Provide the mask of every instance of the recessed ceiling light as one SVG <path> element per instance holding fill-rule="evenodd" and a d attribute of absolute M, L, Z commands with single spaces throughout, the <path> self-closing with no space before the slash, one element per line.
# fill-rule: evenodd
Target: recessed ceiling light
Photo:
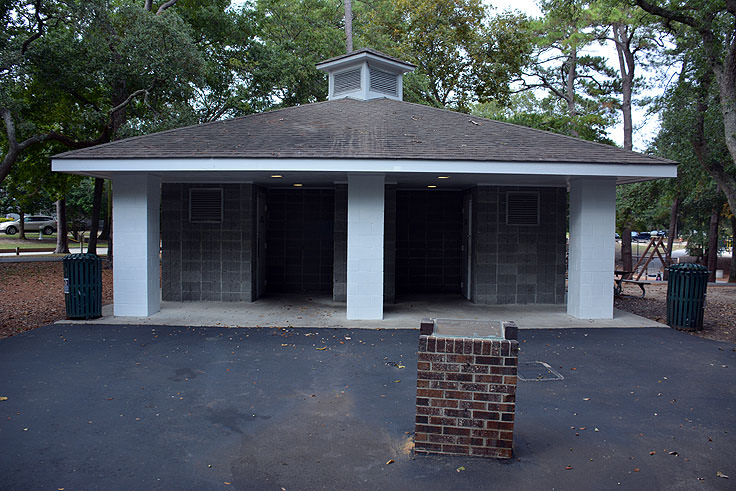
<path fill-rule="evenodd" d="M 429 185 L 426 187 L 431 188 L 435 188 L 438 186 L 434 185 Z"/>
<path fill-rule="evenodd" d="M 439 176 L 436 178 L 441 179 L 449 179 L 449 176 Z"/>
<path fill-rule="evenodd" d="M 283 176 L 278 174 L 274 174 L 274 175 L 269 176 L 272 178 L 282 178 Z"/>
<path fill-rule="evenodd" d="M 296 187 L 301 187 L 304 185 L 300 183 L 294 183 L 293 186 Z"/>

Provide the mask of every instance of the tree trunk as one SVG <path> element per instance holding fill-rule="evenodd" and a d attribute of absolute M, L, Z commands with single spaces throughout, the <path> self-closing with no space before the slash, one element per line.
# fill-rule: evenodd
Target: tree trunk
<path fill-rule="evenodd" d="M 353 50 L 352 17 L 352 0 L 345 0 L 345 24 L 346 46 L 346 50 L 349 55 Z"/>
<path fill-rule="evenodd" d="M 631 230 L 628 226 L 624 227 L 622 231 L 621 244 L 622 266 L 624 271 L 632 271 L 633 269 L 632 253 L 631 236 Z"/>
<path fill-rule="evenodd" d="M 733 42 L 727 47 L 722 68 L 716 63 L 713 64 L 719 89 L 720 100 L 723 119 L 726 144 L 733 162 L 736 163 L 736 39 L 732 33 Z M 736 195 L 736 179 L 730 179 L 730 192 Z M 734 207 L 736 203 L 729 200 L 730 207 L 735 214 Z"/>
<path fill-rule="evenodd" d="M 736 213 L 730 217 L 731 230 L 732 238 L 731 259 L 729 267 L 729 276 L 728 283 L 736 283 Z"/>
<path fill-rule="evenodd" d="M 716 274 L 718 254 L 718 230 L 720 215 L 720 208 L 714 206 L 712 210 L 710 221 L 707 257 L 707 265 L 709 272 L 708 282 L 716 282 Z"/>
<path fill-rule="evenodd" d="M 66 214 L 66 207 L 65 198 L 56 201 L 57 219 L 57 243 L 55 253 L 69 254 L 68 241 L 68 232 Z"/>
<path fill-rule="evenodd" d="M 92 213 L 90 227 L 90 235 L 87 252 L 91 254 L 97 254 L 97 245 L 100 213 L 103 189 L 104 185 L 104 179 L 100 178 L 95 178 Z"/>
<path fill-rule="evenodd" d="M 576 110 L 575 91 L 575 84 L 577 60 L 577 51 L 574 47 L 568 59 L 568 68 L 566 76 L 566 83 L 565 96 L 567 104 L 568 114 L 570 118 L 570 127 L 571 135 L 575 137 L 580 136 L 576 128 L 576 118 L 577 114 Z"/>
<path fill-rule="evenodd" d="M 665 259 L 668 264 L 672 264 L 672 253 L 674 240 L 676 239 L 677 233 L 677 224 L 681 199 L 678 195 L 673 201 L 670 212 L 670 221 L 669 225 Z M 666 267 L 664 269 L 664 279 L 668 280 L 668 271 Z"/>
<path fill-rule="evenodd" d="M 622 84 L 622 109 L 624 136 L 624 150 L 633 150 L 632 97 L 635 67 L 635 59 L 633 54 L 630 49 L 629 37 L 627 33 L 627 27 L 625 24 L 617 23 L 612 26 L 612 28 L 619 61 L 620 72 Z"/>
<path fill-rule="evenodd" d="M 26 239 L 25 232 L 25 215 L 23 211 L 19 211 L 19 217 L 20 215 L 19 224 L 19 237 L 22 241 Z"/>

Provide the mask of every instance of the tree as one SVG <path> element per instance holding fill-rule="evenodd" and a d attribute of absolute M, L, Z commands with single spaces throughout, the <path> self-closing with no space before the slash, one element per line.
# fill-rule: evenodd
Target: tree
<path fill-rule="evenodd" d="M 372 3 L 370 11 L 356 17 L 367 20 L 359 31 L 364 43 L 418 65 L 417 69 L 404 77 L 404 97 L 407 101 L 466 111 L 473 102 L 507 98 L 510 91 L 509 85 L 518 73 L 530 49 L 529 32 L 510 28 L 528 22 L 522 15 L 504 14 L 491 18 L 480 0 L 385 0 Z"/>
<path fill-rule="evenodd" d="M 343 13 L 342 4 L 332 0 L 259 0 L 252 11 L 247 13 L 252 22 L 255 38 L 249 46 L 240 70 L 241 77 L 248 82 L 241 90 L 241 97 L 247 102 L 241 109 L 245 112 L 256 112 L 324 100 L 327 96 L 327 86 L 324 74 L 315 69 L 315 63 L 345 52 L 344 35 L 342 31 Z"/>
<path fill-rule="evenodd" d="M 592 19 L 589 10 L 589 2 L 584 0 L 543 0 L 540 6 L 544 14 L 543 18 L 531 24 L 536 40 L 536 45 L 522 76 L 518 81 L 522 86 L 522 90 L 545 89 L 565 106 L 570 126 L 569 135 L 579 136 L 579 127 L 586 125 L 585 119 L 592 117 L 607 121 L 608 125 L 612 124 L 616 102 L 612 95 L 616 86 L 616 76 L 614 71 L 607 66 L 604 57 L 581 54 L 584 49 L 603 35 Z"/>
<path fill-rule="evenodd" d="M 565 104 L 562 104 L 555 96 L 548 96 L 542 99 L 537 98 L 532 91 L 524 91 L 511 96 L 507 104 L 495 101 L 473 105 L 471 112 L 476 115 L 487 118 L 535 128 L 561 134 L 570 135 L 571 129 L 571 121 Z M 610 122 L 595 115 L 578 115 L 576 126 L 579 138 L 611 145 L 616 145 L 609 137 L 607 132 Z"/>
<path fill-rule="evenodd" d="M 634 125 L 632 115 L 633 96 L 644 82 L 636 76 L 637 68 L 643 63 L 643 59 L 654 52 L 663 49 L 662 31 L 656 27 L 655 18 L 639 9 L 617 0 L 593 0 L 591 4 L 590 14 L 592 23 L 604 29 L 598 38 L 602 41 L 612 42 L 616 50 L 618 64 L 621 99 L 619 105 L 621 111 L 623 126 L 623 147 L 627 150 L 633 150 L 633 133 Z"/>
<path fill-rule="evenodd" d="M 725 198 L 719 190 L 720 185 L 707 170 L 714 165 L 722 165 L 726 174 L 736 177 L 736 166 L 730 162 L 730 155 L 725 142 L 719 96 L 716 87 L 709 82 L 708 71 L 699 57 L 691 57 L 692 51 L 681 54 L 681 72 L 675 83 L 658 99 L 657 104 L 661 119 L 661 127 L 651 149 L 656 154 L 680 162 L 677 179 L 667 181 L 664 192 L 678 208 L 682 208 L 681 219 L 681 229 L 691 249 L 704 250 L 708 244 L 709 262 L 715 275 L 715 261 L 717 249 L 718 223 L 720 217 L 729 218 L 730 214 L 723 211 Z M 736 260 L 732 259 L 731 270 L 736 272 Z M 736 282 L 736 274 L 730 274 L 729 281 Z"/>
<path fill-rule="evenodd" d="M 660 18 L 666 27 L 676 32 L 676 40 L 680 50 L 690 53 L 692 58 L 702 58 L 708 68 L 702 72 L 700 78 L 700 105 L 704 103 L 704 98 L 714 78 L 718 91 L 725 142 L 730 154 L 730 164 L 736 163 L 736 0 L 692 0 L 685 2 L 674 0 L 657 1 L 635 0 L 636 4 L 647 12 Z M 732 210 L 736 210 L 736 177 L 727 171 L 727 163 L 704 155 L 701 162 L 723 191 Z M 707 146 L 703 140 L 695 140 L 696 153 L 707 151 Z M 698 120 L 697 125 L 703 124 Z"/>
<path fill-rule="evenodd" d="M 0 12 L 5 22 L 6 43 L 0 45 L 0 109 L 5 129 L 2 145 L 1 182 L 22 153 L 41 143 L 56 142 L 64 146 L 54 147 L 57 152 L 67 148 L 81 148 L 136 134 L 218 118 L 236 107 L 234 64 L 229 57 L 242 48 L 245 36 L 238 27 L 244 25 L 243 16 L 228 9 L 228 1 L 169 0 L 155 5 L 150 0 L 129 1 L 94 0 L 90 2 L 67 0 L 34 0 L 20 2 Z M 97 185 L 95 200 L 99 200 L 102 186 Z"/>

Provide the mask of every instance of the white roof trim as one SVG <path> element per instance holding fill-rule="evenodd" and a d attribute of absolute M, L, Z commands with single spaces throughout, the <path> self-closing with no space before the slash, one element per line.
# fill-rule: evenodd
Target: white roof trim
<path fill-rule="evenodd" d="M 315 67 L 319 70 L 326 71 L 348 65 L 362 62 L 366 60 L 373 64 L 381 66 L 385 69 L 388 69 L 397 74 L 406 72 L 413 71 L 415 66 L 409 63 L 386 58 L 369 52 L 362 52 L 349 55 L 333 61 L 317 63 Z"/>
<path fill-rule="evenodd" d="M 52 159 L 52 171 L 79 174 L 108 174 L 134 172 L 150 172 L 157 173 L 190 171 L 275 171 L 381 173 L 456 173 L 486 175 L 500 174 L 523 175 L 584 176 L 666 178 L 677 177 L 677 164 L 656 164 L 652 165 L 636 164 L 550 163 L 527 162 L 463 161 L 365 159 L 259 159 L 221 158 L 199 158 L 185 159 L 173 158 L 166 159 Z"/>

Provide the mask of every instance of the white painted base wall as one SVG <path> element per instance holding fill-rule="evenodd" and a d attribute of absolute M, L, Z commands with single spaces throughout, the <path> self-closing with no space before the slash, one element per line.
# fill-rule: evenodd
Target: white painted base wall
<path fill-rule="evenodd" d="M 348 179 L 348 217 L 347 262 L 347 318 L 355 320 L 371 320 L 383 318 L 384 213 L 384 192 L 385 184 L 383 175 L 377 176 L 364 176 L 350 175 Z"/>
<path fill-rule="evenodd" d="M 570 197 L 569 202 L 570 228 L 568 268 L 568 283 L 567 314 L 582 319 L 613 319 L 613 287 L 615 252 L 615 225 L 616 203 L 615 178 L 576 178 L 570 180 Z"/>
<path fill-rule="evenodd" d="M 148 316 L 160 311 L 160 261 L 159 256 L 161 179 L 155 176 L 143 174 L 116 176 L 113 180 L 114 298 L 114 316 Z"/>

